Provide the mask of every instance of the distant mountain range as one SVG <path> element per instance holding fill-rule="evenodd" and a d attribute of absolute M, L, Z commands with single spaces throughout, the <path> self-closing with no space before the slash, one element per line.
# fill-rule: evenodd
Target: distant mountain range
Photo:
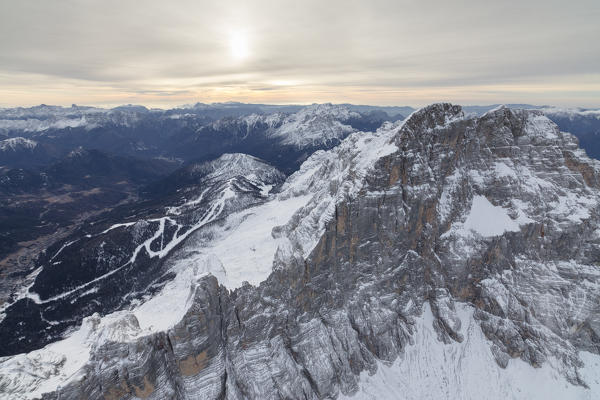
<path fill-rule="evenodd" d="M 162 158 L 177 163 L 210 159 L 227 152 L 243 151 L 271 161 L 276 157 L 273 153 L 290 146 L 307 149 L 326 148 L 356 130 L 369 131 L 377 129 L 383 122 L 401 120 L 415 110 L 410 107 L 382 107 L 344 104 L 340 105 L 325 104 L 308 106 L 229 103 L 197 104 L 167 110 L 153 109 L 131 105 L 107 109 L 80 106 L 64 107 L 42 105 L 29 108 L 0 109 L 0 167 L 31 167 L 49 164 L 79 147 L 141 158 Z M 600 131 L 600 111 L 584 109 L 564 109 L 515 103 L 508 108 L 540 109 L 562 129 L 578 136 L 589 154 L 595 157 L 600 156 L 600 149 L 593 140 Z M 465 112 L 480 115 L 498 106 L 465 106 Z M 299 166 L 297 159 L 278 166 L 289 173 Z"/>

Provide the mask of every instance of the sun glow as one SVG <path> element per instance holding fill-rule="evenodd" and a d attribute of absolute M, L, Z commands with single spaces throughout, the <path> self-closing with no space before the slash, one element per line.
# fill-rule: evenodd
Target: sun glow
<path fill-rule="evenodd" d="M 237 60 L 242 60 L 248 57 L 249 53 L 248 42 L 246 36 L 240 33 L 233 33 L 230 38 L 230 49 L 232 57 Z"/>

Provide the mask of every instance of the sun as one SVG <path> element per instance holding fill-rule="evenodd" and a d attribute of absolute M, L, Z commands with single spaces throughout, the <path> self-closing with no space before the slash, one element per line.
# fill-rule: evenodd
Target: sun
<path fill-rule="evenodd" d="M 242 60 L 248 57 L 249 53 L 248 42 L 246 36 L 242 34 L 238 33 L 233 33 L 230 38 L 230 49 L 232 57 L 237 60 Z"/>

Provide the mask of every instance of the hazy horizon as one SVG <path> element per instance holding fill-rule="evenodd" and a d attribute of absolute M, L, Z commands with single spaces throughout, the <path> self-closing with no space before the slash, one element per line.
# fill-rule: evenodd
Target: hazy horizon
<path fill-rule="evenodd" d="M 132 104 L 166 108 L 199 102 L 207 103 L 232 101 L 250 103 L 279 104 L 346 103 L 385 106 L 420 106 L 443 101 L 468 105 L 521 103 L 565 107 L 600 108 L 600 2 L 593 0 L 570 2 L 543 0 L 494 2 L 469 0 L 449 2 L 370 1 L 290 2 L 182 1 L 167 3 L 159 1 L 74 1 L 49 2 L 28 0 L 0 3 L 0 107 L 30 106 L 39 104 L 109 106 Z"/>
<path fill-rule="evenodd" d="M 510 103 L 461 103 L 446 101 L 433 102 L 421 105 L 403 104 L 388 104 L 390 105 L 341 102 L 337 103 L 333 102 L 320 102 L 294 103 L 290 102 L 274 103 L 254 102 L 256 103 L 233 101 L 226 101 L 207 103 L 200 101 L 196 101 L 191 103 L 160 106 L 138 103 L 120 103 L 99 105 L 89 104 L 78 104 L 74 103 L 68 104 L 56 104 L 44 103 L 9 106 L 0 106 L 5 109 L 12 108 L 31 108 L 41 106 L 56 106 L 66 108 L 74 106 L 81 107 L 89 107 L 109 109 L 118 107 L 135 106 L 142 106 L 148 109 L 165 110 L 181 108 L 192 107 L 197 104 L 212 105 L 241 104 L 239 105 L 255 105 L 281 107 L 290 106 L 304 106 L 328 104 L 337 105 L 347 105 L 359 107 L 388 108 L 401 108 L 408 107 L 416 110 L 437 103 L 449 103 L 463 107 L 491 107 L 503 105 L 510 106 L 516 106 L 520 105 L 536 107 L 542 107 L 571 109 L 600 110 L 600 107 L 564 106 L 558 106 L 551 104 Z"/>

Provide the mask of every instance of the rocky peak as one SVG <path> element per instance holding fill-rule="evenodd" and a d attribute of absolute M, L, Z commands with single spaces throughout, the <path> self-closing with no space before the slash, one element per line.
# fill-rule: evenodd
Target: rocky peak
<path fill-rule="evenodd" d="M 441 127 L 454 120 L 465 117 L 461 107 L 457 105 L 453 105 L 449 103 L 436 103 L 420 109 L 414 112 L 408 117 L 404 125 L 406 129 L 415 129 L 424 130 L 433 129 L 436 127 Z"/>

